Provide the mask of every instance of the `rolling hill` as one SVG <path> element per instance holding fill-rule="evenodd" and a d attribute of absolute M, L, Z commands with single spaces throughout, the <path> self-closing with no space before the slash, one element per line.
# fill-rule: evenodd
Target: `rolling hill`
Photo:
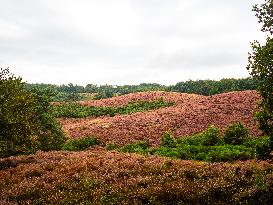
<path fill-rule="evenodd" d="M 64 129 L 68 135 L 72 138 L 87 136 L 95 136 L 105 143 L 115 143 L 119 145 L 123 145 L 138 140 L 147 140 L 152 145 L 158 145 L 162 134 L 167 131 L 172 133 L 176 136 L 185 136 L 200 132 L 207 128 L 211 124 L 218 125 L 223 131 L 231 122 L 241 121 L 249 130 L 251 134 L 257 136 L 261 134 L 257 128 L 257 123 L 254 119 L 253 115 L 256 109 L 259 96 L 256 91 L 244 91 L 219 94 L 211 96 L 206 96 L 191 94 L 156 91 L 154 92 L 149 92 L 133 93 L 108 99 L 80 102 L 83 106 L 121 106 L 133 101 L 143 100 L 148 101 L 153 101 L 159 98 L 163 98 L 166 102 L 174 102 L 175 105 L 145 112 L 141 112 L 124 115 L 117 115 L 113 117 L 104 116 L 96 118 L 92 117 L 79 119 L 60 119 Z"/>

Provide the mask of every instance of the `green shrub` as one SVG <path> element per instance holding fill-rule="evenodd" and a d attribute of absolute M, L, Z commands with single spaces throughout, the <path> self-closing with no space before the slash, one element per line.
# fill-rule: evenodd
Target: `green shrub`
<path fill-rule="evenodd" d="M 177 144 L 182 145 L 202 145 L 204 140 L 204 138 L 202 134 L 200 133 L 198 134 L 197 134 L 190 136 L 181 137 L 176 140 Z"/>
<path fill-rule="evenodd" d="M 77 118 L 83 118 L 88 116 L 88 112 L 87 107 L 82 106 L 77 103 L 66 103 L 56 106 L 53 107 L 53 112 L 54 116 L 59 118 L 60 117 Z"/>
<path fill-rule="evenodd" d="M 268 137 L 266 138 L 262 139 L 264 140 L 259 140 L 258 143 L 257 142 L 255 149 L 256 147 L 256 157 L 259 159 L 266 159 L 270 158 L 271 149 L 270 142 L 270 138 Z"/>
<path fill-rule="evenodd" d="M 238 145 L 242 144 L 244 140 L 248 137 L 248 131 L 243 125 L 241 122 L 236 122 L 232 124 L 230 124 L 225 133 L 224 138 L 225 143 L 229 144 Z"/>
<path fill-rule="evenodd" d="M 176 141 L 175 139 L 169 132 L 165 132 L 162 137 L 161 140 L 160 146 L 165 147 L 172 148 L 176 146 Z"/>
<path fill-rule="evenodd" d="M 230 144 L 225 144 L 223 140 L 220 136 L 220 133 L 218 128 L 214 126 L 209 126 L 208 129 L 201 133 L 192 136 L 175 139 L 171 134 L 167 132 L 162 136 L 161 141 L 160 147 L 156 147 L 150 148 L 147 142 L 142 141 L 131 144 L 126 145 L 119 149 L 119 151 L 126 152 L 133 152 L 143 154 L 147 154 L 156 155 L 164 157 L 170 157 L 175 159 L 192 160 L 196 160 L 214 162 L 228 161 L 253 159 L 254 158 L 263 159 L 267 158 L 270 154 L 270 143 L 269 137 L 266 136 L 257 138 L 251 137 L 244 138 L 244 142 L 240 145 Z"/>
<path fill-rule="evenodd" d="M 110 151 L 113 150 L 117 149 L 118 147 L 119 146 L 114 143 L 110 143 L 106 145 L 106 150 Z"/>
<path fill-rule="evenodd" d="M 203 132 L 201 136 L 203 136 L 203 140 L 202 145 L 207 146 L 211 146 L 216 145 L 216 144 L 221 142 L 220 132 L 219 128 L 215 127 L 217 126 L 211 125 L 207 128 L 207 130 Z"/>
<path fill-rule="evenodd" d="M 241 145 L 222 145 L 218 146 L 212 146 L 206 155 L 205 159 L 203 160 L 208 161 L 215 162 L 228 161 L 241 160 L 245 160 L 254 158 L 255 154 L 255 150 Z"/>
<path fill-rule="evenodd" d="M 179 158 L 179 154 L 177 149 L 176 148 L 162 147 L 158 147 L 160 148 L 156 148 L 150 149 L 150 152 L 148 153 L 155 155 L 164 157 Z"/>
<path fill-rule="evenodd" d="M 72 151 L 81 151 L 93 146 L 101 144 L 100 143 L 100 141 L 94 137 L 83 137 L 85 138 L 72 139 L 68 140 L 63 146 L 62 148 L 63 150 Z"/>
<path fill-rule="evenodd" d="M 207 152 L 208 152 L 208 148 L 207 146 L 197 145 L 181 145 L 183 146 L 178 146 L 178 150 L 177 148 L 178 153 L 178 157 L 179 159 L 188 160 L 204 160 Z"/>
<path fill-rule="evenodd" d="M 183 144 L 185 145 L 180 145 L 176 148 L 160 147 L 151 149 L 150 154 L 178 159 L 189 160 L 196 160 L 213 162 L 228 161 L 241 160 L 245 160 L 254 158 L 255 154 L 255 149 L 249 148 L 243 146 L 237 145 L 225 145 L 213 146 L 191 145 L 187 145 Z"/>
<path fill-rule="evenodd" d="M 119 107 L 105 107 L 85 106 L 81 105 L 78 103 L 72 102 L 54 106 L 53 111 L 54 116 L 57 117 L 79 118 L 85 118 L 83 117 L 93 116 L 97 117 L 99 116 L 110 115 L 108 116 L 113 117 L 117 114 L 129 114 L 137 112 L 143 112 L 145 111 L 159 108 L 173 105 L 173 103 L 167 103 L 162 100 L 161 98 L 157 100 L 152 102 L 146 101 L 141 101 L 131 102 L 126 105 Z"/>
<path fill-rule="evenodd" d="M 200 133 L 190 136 L 179 138 L 176 140 L 177 144 L 191 145 L 195 145 L 210 146 L 222 144 L 223 142 L 222 138 L 220 137 L 220 133 L 219 128 L 213 125 L 210 125 L 206 130 L 201 133 Z"/>
<path fill-rule="evenodd" d="M 149 151 L 149 143 L 145 141 L 136 141 L 138 142 L 133 142 L 135 143 L 125 145 L 119 149 L 119 151 L 124 152 L 134 153 L 147 154 Z"/>

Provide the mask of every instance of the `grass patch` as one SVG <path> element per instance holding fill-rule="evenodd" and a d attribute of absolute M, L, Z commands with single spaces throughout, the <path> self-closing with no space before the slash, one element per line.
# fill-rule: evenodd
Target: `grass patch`
<path fill-rule="evenodd" d="M 116 115 L 117 114 L 129 114 L 137 112 L 143 112 L 160 108 L 174 105 L 174 103 L 164 101 L 162 97 L 160 99 L 151 102 L 147 101 L 141 101 L 131 102 L 126 105 L 119 107 L 103 107 L 87 106 L 83 106 L 77 103 L 66 103 L 59 105 L 53 107 L 53 113 L 55 117 L 82 118 L 90 116 L 92 116 L 96 117 L 101 116 L 108 115 L 112 117 Z"/>
<path fill-rule="evenodd" d="M 118 149 L 120 152 L 131 153 L 148 154 L 149 152 L 149 146 L 148 142 L 144 141 L 138 141 L 136 142 L 135 142 L 131 144 L 124 145 L 124 146 Z"/>
<path fill-rule="evenodd" d="M 100 142 L 97 138 L 93 137 L 83 137 L 85 138 L 72 139 L 68 140 L 63 146 L 62 149 L 68 151 L 81 151 L 93 146 L 101 144 L 100 143 Z"/>
<path fill-rule="evenodd" d="M 110 143 L 106 145 L 106 150 L 109 151 L 115 150 L 118 149 L 118 145 L 117 145 L 114 143 Z"/>

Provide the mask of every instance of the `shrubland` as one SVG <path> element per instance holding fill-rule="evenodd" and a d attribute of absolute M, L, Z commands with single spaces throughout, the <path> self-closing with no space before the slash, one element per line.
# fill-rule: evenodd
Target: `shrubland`
<path fill-rule="evenodd" d="M 140 101 L 130 102 L 127 104 L 123 106 L 117 107 L 105 107 L 87 106 L 81 105 L 77 103 L 66 103 L 58 105 L 53 106 L 53 112 L 54 116 L 60 118 L 60 117 L 73 118 L 81 118 L 91 116 L 97 117 L 100 116 L 108 115 L 112 117 L 116 115 L 117 114 L 123 115 L 124 114 L 129 114 L 137 112 L 143 112 L 160 108 L 174 105 L 173 103 L 167 102 L 164 101 L 163 98 L 161 98 L 151 102 L 147 101 Z"/>
<path fill-rule="evenodd" d="M 238 161 L 231 163 L 212 163 L 181 160 L 151 156 L 145 156 L 119 153 L 115 151 L 107 152 L 99 149 L 82 152 L 39 152 L 35 155 L 15 157 L 7 159 L 0 159 L 0 204 L 7 204 L 112 204 L 221 204 L 225 205 L 232 204 L 271 204 L 273 196 L 273 164 L 269 161 Z"/>
<path fill-rule="evenodd" d="M 138 86 L 98 86 L 90 84 L 85 87 L 71 84 L 67 86 L 35 85 L 40 89 L 33 89 L 33 85 L 23 83 L 21 79 L 9 74 L 9 69 L 0 69 L 0 204 L 272 204 L 273 192 L 273 170 L 271 154 L 273 144 L 272 125 L 272 47 L 272 20 L 273 2 L 269 0 L 260 6 L 255 6 L 256 16 L 263 25 L 262 30 L 269 33 L 264 46 L 256 41 L 252 44 L 253 51 L 249 56 L 249 62 L 248 69 L 253 78 L 236 80 L 232 79 L 224 79 L 220 81 L 186 81 L 170 87 L 154 84 L 142 84 Z M 97 147 L 106 145 L 95 137 L 85 137 L 67 140 L 60 126 L 53 115 L 60 117 L 79 117 L 124 114 L 128 114 L 168 106 L 162 99 L 154 102 L 135 102 L 119 107 L 88 107 L 73 103 L 62 104 L 52 109 L 50 96 L 54 93 L 55 101 L 77 101 L 82 99 L 79 93 L 86 92 L 97 92 L 97 98 L 105 98 L 137 91 L 158 90 L 174 91 L 210 95 L 222 92 L 250 89 L 258 89 L 262 99 L 256 116 L 260 123 L 260 128 L 266 135 L 259 137 L 250 136 L 248 130 L 239 122 L 232 123 L 224 132 L 217 127 L 212 125 L 202 132 L 190 136 L 176 137 L 169 132 L 163 134 L 159 147 L 151 147 L 147 141 L 138 141 L 120 147 L 113 143 L 107 144 L 105 148 Z M 8 157 L 11 155 L 28 154 L 41 150 L 34 155 Z"/>
<path fill-rule="evenodd" d="M 147 141 L 139 141 L 125 145 L 117 149 L 122 152 L 138 153 L 148 155 L 154 155 L 186 160 L 194 160 L 214 162 L 242 160 L 257 159 L 265 159 L 270 157 L 270 141 L 268 136 L 258 137 L 252 137 L 247 134 L 247 130 L 241 123 L 237 122 L 230 125 L 226 130 L 223 137 L 221 136 L 220 131 L 216 126 L 209 126 L 206 130 L 201 133 L 190 136 L 175 138 L 171 133 L 165 133 L 161 139 L 161 143 L 159 147 L 150 147 Z"/>

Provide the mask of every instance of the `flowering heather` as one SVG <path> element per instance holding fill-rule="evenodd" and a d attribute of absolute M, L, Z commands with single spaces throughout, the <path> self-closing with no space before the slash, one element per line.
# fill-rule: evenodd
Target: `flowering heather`
<path fill-rule="evenodd" d="M 100 147 L 86 152 L 39 152 L 35 155 L 8 158 L 0 160 L 0 204 L 240 204 L 271 204 L 273 197 L 273 164 L 269 161 L 254 161 L 236 162 L 231 164 L 225 163 L 210 163 L 176 160 L 157 157 L 146 157 L 133 154 L 125 154 L 114 152 L 107 152 Z"/>
<path fill-rule="evenodd" d="M 175 102 L 174 106 L 162 108 L 155 110 L 142 113 L 135 113 L 128 115 L 118 115 L 114 117 L 101 117 L 95 118 L 93 117 L 81 119 L 62 119 L 60 120 L 66 132 L 71 138 L 85 136 L 95 136 L 105 143 L 115 143 L 119 145 L 129 144 L 137 140 L 148 140 L 151 145 L 159 145 L 162 134 L 167 131 L 171 132 L 176 136 L 182 136 L 189 135 L 200 132 L 207 128 L 211 123 L 225 130 L 227 126 L 233 122 L 240 121 L 249 129 L 251 135 L 259 135 L 260 133 L 257 128 L 257 124 L 254 119 L 253 114 L 256 108 L 256 102 L 260 99 L 258 94 L 254 91 L 243 91 L 241 92 L 235 92 L 227 93 L 211 96 L 204 96 L 191 94 L 164 92 L 149 92 L 130 94 L 109 99 L 98 100 L 94 101 L 82 102 L 83 105 L 90 106 L 120 106 L 134 100 L 140 100 L 151 101 L 162 97 L 165 102 Z"/>
<path fill-rule="evenodd" d="M 175 104 L 187 100 L 192 100 L 196 98 L 201 98 L 202 96 L 194 94 L 189 94 L 173 92 L 155 91 L 148 91 L 146 92 L 142 92 L 132 93 L 111 98 L 98 100 L 88 101 L 81 101 L 79 102 L 81 105 L 90 106 L 113 107 L 114 106 L 118 107 L 123 106 L 131 102 L 140 101 L 147 101 L 151 102 L 156 100 L 162 97 L 165 103 L 166 102 L 174 102 Z"/>

